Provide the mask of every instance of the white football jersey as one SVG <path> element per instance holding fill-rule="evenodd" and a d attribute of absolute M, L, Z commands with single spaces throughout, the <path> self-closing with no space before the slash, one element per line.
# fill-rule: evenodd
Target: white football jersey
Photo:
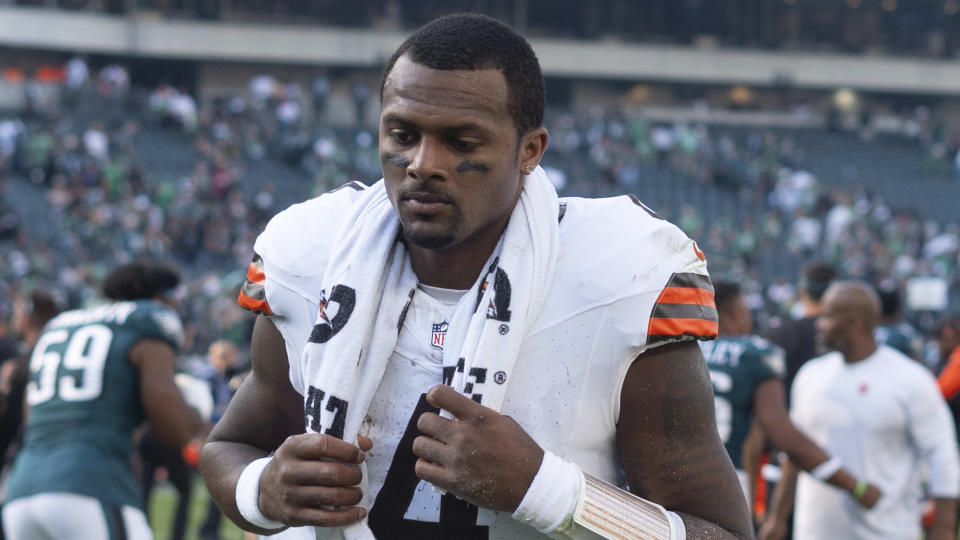
<path fill-rule="evenodd" d="M 485 385 L 508 385 L 501 412 L 514 418 L 538 444 L 599 477 L 615 483 L 620 469 L 614 453 L 622 382 L 633 359 L 647 348 L 682 340 L 716 337 L 716 313 L 704 256 L 693 241 L 630 195 L 606 199 L 562 199 L 560 207 L 560 256 L 545 306 L 526 337 L 509 381 L 499 371 L 473 383 L 479 394 Z M 442 347 L 446 311 L 454 307 L 418 290 L 363 430 L 371 435 L 375 446 L 367 456 L 369 482 L 376 502 L 370 510 L 370 527 L 402 538 L 477 538 L 492 539 L 547 538 L 535 530 L 512 519 L 509 514 L 474 508 L 416 479 L 411 443 L 416 434 L 415 421 L 428 405 L 420 398 L 431 386 L 443 382 Z M 303 395 L 307 392 L 300 360 L 317 315 L 323 272 L 346 210 L 364 186 L 356 183 L 294 206 L 274 217 L 256 243 L 254 256 L 239 301 L 245 308 L 271 316 L 286 341 L 292 386 Z M 476 291 L 467 291 L 463 301 L 475 301 Z M 318 531 L 318 538 L 329 538 L 325 531 Z"/>

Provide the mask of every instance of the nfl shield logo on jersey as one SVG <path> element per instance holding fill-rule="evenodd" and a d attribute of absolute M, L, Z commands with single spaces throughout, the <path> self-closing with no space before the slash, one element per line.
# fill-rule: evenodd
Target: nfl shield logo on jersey
<path fill-rule="evenodd" d="M 445 320 L 444 322 L 432 324 L 432 333 L 431 346 L 435 349 L 443 351 L 444 341 L 449 325 Z"/>

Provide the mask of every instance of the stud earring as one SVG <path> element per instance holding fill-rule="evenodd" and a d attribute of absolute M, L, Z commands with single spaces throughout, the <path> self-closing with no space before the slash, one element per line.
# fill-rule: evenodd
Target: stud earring
<path fill-rule="evenodd" d="M 529 165 L 524 168 L 524 172 L 527 174 L 531 174 L 534 170 L 535 167 L 531 165 Z"/>

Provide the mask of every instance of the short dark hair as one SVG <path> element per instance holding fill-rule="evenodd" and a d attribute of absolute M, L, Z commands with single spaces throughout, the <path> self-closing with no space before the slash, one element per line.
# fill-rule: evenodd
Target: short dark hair
<path fill-rule="evenodd" d="M 801 289 L 815 302 L 819 302 L 830 285 L 837 278 L 837 269 L 831 264 L 824 261 L 816 261 L 806 265 L 803 270 L 800 282 Z"/>
<path fill-rule="evenodd" d="M 380 97 L 382 101 L 385 82 L 398 58 L 406 54 L 415 62 L 435 70 L 467 70 L 496 69 L 503 73 L 508 86 L 508 111 L 513 118 L 516 130 L 520 136 L 542 125 L 545 105 L 545 85 L 538 59 L 526 39 L 504 23 L 484 15 L 465 13 L 440 17 L 419 28 L 403 42 L 390 58 L 382 73 L 380 87 Z"/>
<path fill-rule="evenodd" d="M 31 325 L 36 328 L 41 328 L 51 319 L 57 315 L 60 311 L 57 301 L 50 295 L 44 292 L 38 291 L 33 291 L 28 298 L 29 304 L 29 320 Z"/>
<path fill-rule="evenodd" d="M 895 284 L 884 282 L 876 286 L 876 291 L 880 300 L 882 309 L 882 316 L 889 317 L 900 312 L 900 306 L 901 302 L 899 292 Z"/>
<path fill-rule="evenodd" d="M 742 294 L 742 289 L 738 284 L 731 281 L 718 280 L 713 282 L 714 294 L 714 300 L 716 308 L 718 312 L 723 312 L 728 309 L 733 301 Z"/>
<path fill-rule="evenodd" d="M 148 299 L 160 296 L 178 286 L 180 282 L 180 278 L 177 272 L 171 268 L 158 264 L 146 262 L 136 262 L 115 268 L 105 279 L 103 283 L 103 292 L 108 299 L 129 301 L 133 300 Z"/>

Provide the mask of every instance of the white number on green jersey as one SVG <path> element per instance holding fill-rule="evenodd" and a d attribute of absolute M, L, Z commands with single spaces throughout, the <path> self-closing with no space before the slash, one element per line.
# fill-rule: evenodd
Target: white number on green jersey
<path fill-rule="evenodd" d="M 725 394 L 731 391 L 733 384 L 732 378 L 728 373 L 710 370 L 710 375 L 711 381 L 714 387 L 715 399 L 715 409 L 717 428 L 720 436 L 723 443 L 727 443 L 731 434 L 732 429 L 733 411 L 731 403 L 725 398 L 720 396 L 720 394 Z"/>
<path fill-rule="evenodd" d="M 44 333 L 36 345 L 30 361 L 30 369 L 36 375 L 27 387 L 27 403 L 32 407 L 52 399 L 57 393 L 63 401 L 88 401 L 99 397 L 103 388 L 103 374 L 105 363 L 112 339 L 112 329 L 103 325 L 89 325 L 77 329 L 71 337 L 69 330 L 62 329 Z M 49 349 L 54 346 L 65 342 L 69 339 L 64 355 Z M 67 371 L 58 377 L 60 365 Z"/>

